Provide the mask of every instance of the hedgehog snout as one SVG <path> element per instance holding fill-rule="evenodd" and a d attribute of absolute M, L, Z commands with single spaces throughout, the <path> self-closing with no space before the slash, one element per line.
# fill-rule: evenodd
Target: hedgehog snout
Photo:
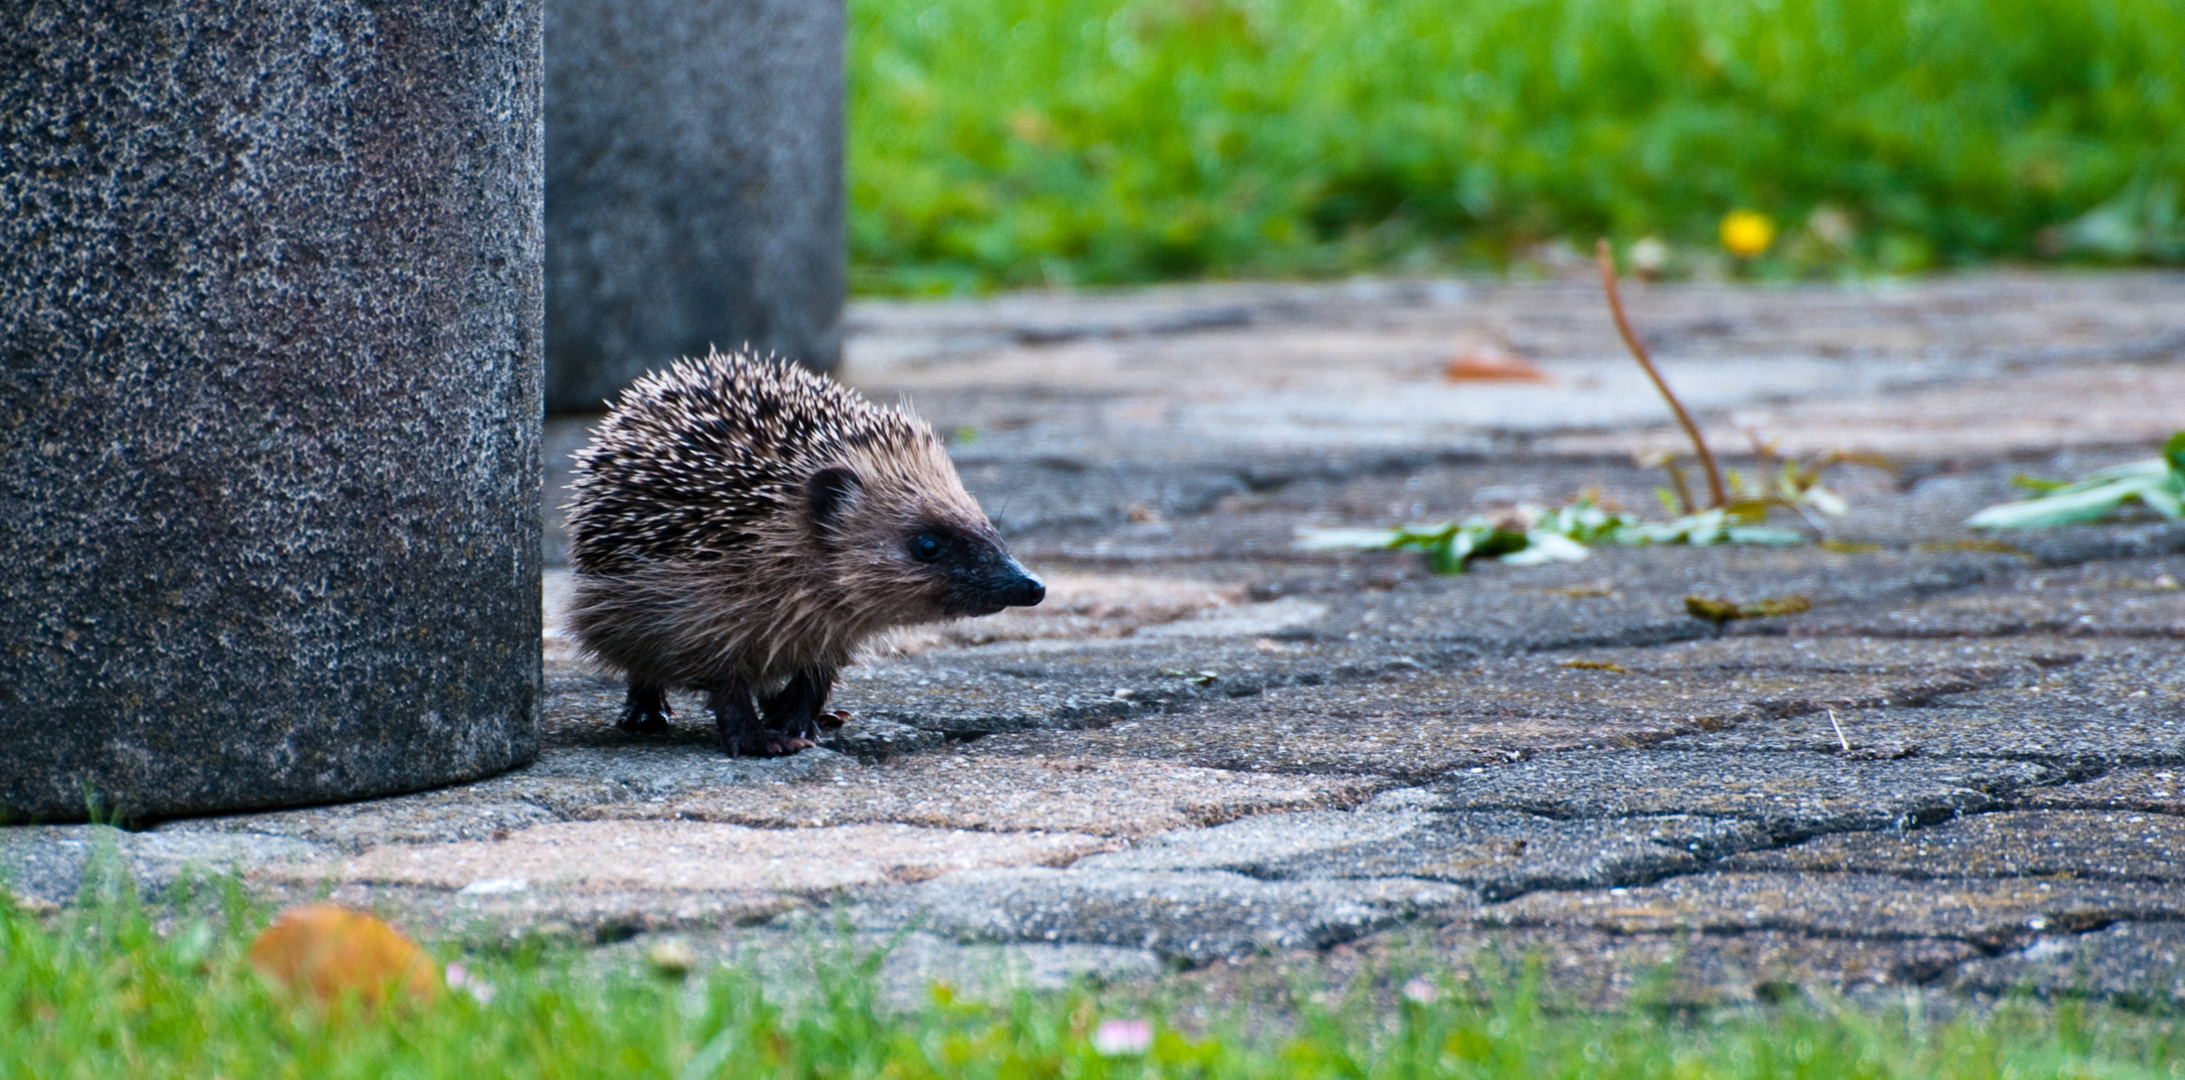
<path fill-rule="evenodd" d="M 1043 582 L 1013 559 L 1005 556 L 1007 569 L 1015 574 L 1014 579 L 997 592 L 997 597 L 1006 606 L 1036 606 L 1044 600 L 1046 590 Z"/>
<path fill-rule="evenodd" d="M 1045 598 L 1045 585 L 1012 557 L 997 551 L 994 558 L 978 559 L 974 565 L 964 567 L 952 575 L 948 607 L 962 613 L 976 616 L 996 613 L 1008 607 L 1035 606 Z"/>

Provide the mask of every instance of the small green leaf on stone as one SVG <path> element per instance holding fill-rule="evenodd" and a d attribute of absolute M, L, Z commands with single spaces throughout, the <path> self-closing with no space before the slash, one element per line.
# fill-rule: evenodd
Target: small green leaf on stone
<path fill-rule="evenodd" d="M 2040 491 L 2034 498 L 1988 507 L 1966 521 L 1969 528 L 2041 528 L 2100 521 L 2128 505 L 2137 504 L 2171 519 L 2185 517 L 2185 430 L 2172 435 L 2164 444 L 2162 458 L 2133 462 L 2097 471 L 2079 481 L 2061 484 L 2017 478 L 2014 483 Z"/>

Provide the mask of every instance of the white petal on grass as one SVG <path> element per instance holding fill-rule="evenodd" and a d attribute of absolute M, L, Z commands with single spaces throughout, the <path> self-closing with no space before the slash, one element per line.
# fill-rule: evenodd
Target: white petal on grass
<path fill-rule="evenodd" d="M 1431 981 L 1422 976 L 1410 979 L 1401 987 L 1401 993 L 1406 999 L 1422 1005 L 1430 1005 L 1438 1001 L 1441 995 L 1438 987 Z"/>
<path fill-rule="evenodd" d="M 1092 1046 L 1097 1053 L 1110 1057 L 1143 1054 L 1151 1047 L 1153 1035 L 1151 1023 L 1141 1019 L 1109 1019 L 1101 1022 L 1093 1033 Z"/>

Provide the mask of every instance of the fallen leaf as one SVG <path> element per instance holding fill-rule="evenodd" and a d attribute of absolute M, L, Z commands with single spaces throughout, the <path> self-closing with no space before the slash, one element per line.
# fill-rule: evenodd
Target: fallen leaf
<path fill-rule="evenodd" d="M 2005 541 L 1984 539 L 1965 539 L 1961 540 L 1918 542 L 1913 545 L 1913 550 L 1921 552 L 1959 551 L 1978 552 L 1991 552 L 2031 558 L 2032 554 L 2019 546 Z"/>
<path fill-rule="evenodd" d="M 1813 606 L 1811 598 L 1801 593 L 1777 598 L 1766 598 L 1746 603 L 1739 603 L 1722 599 L 1704 597 L 1694 594 L 1684 598 L 1688 614 L 1719 626 L 1729 621 L 1740 619 L 1778 617 L 1808 612 Z"/>
<path fill-rule="evenodd" d="M 326 1003 L 350 994 L 375 1007 L 383 1004 L 394 990 L 428 1003 L 436 997 L 441 984 L 439 970 L 430 957 L 409 938 L 374 916 L 326 902 L 296 907 L 282 913 L 254 942 L 248 954 L 249 964 L 263 976 L 295 993 L 307 993 Z"/>
<path fill-rule="evenodd" d="M 1544 593 L 1575 598 L 1601 598 L 1614 596 L 1616 592 L 1615 585 L 1606 578 L 1593 581 L 1560 588 L 1544 588 L 1539 591 Z"/>
<path fill-rule="evenodd" d="M 1553 382 L 1553 377 L 1534 365 L 1491 345 L 1475 345 L 1463 348 L 1443 368 L 1443 379 L 1452 382 L 1481 381 L 1515 381 L 1545 383 Z"/>

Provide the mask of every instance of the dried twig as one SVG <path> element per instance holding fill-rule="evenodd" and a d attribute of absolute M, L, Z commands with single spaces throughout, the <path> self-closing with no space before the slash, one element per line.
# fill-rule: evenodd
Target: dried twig
<path fill-rule="evenodd" d="M 1713 508 L 1726 506 L 1729 500 L 1719 467 L 1692 418 L 1665 382 L 1631 328 L 1621 303 L 1613 257 L 1609 243 L 1604 237 L 1597 244 L 1597 258 L 1614 321 L 1624 342 L 1672 409 L 1676 417 L 1692 442 L 1708 478 Z"/>
<path fill-rule="evenodd" d="M 1828 708 L 1827 714 L 1842 749 L 1845 753 L 1849 753 L 1851 749 L 1840 725 L 1832 708 Z"/>

